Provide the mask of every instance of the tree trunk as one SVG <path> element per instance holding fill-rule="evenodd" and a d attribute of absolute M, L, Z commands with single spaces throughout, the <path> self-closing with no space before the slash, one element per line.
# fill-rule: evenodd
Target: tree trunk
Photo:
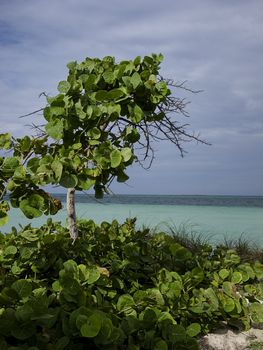
<path fill-rule="evenodd" d="M 67 195 L 67 209 L 68 223 L 70 235 L 70 237 L 73 239 L 73 245 L 78 236 L 78 232 L 76 222 L 75 200 L 75 188 L 68 188 Z"/>

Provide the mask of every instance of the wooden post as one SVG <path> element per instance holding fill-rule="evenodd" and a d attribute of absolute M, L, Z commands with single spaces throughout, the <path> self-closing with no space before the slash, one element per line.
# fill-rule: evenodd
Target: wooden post
<path fill-rule="evenodd" d="M 67 195 L 67 207 L 68 225 L 70 233 L 70 237 L 73 239 L 73 245 L 78 236 L 78 232 L 76 222 L 75 200 L 75 188 L 68 188 Z"/>

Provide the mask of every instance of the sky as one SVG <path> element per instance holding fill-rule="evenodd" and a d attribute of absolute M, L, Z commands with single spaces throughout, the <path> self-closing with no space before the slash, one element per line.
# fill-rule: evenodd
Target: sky
<path fill-rule="evenodd" d="M 10 132 L 16 136 L 21 136 L 31 132 L 28 123 L 41 123 L 41 115 L 21 119 L 17 117 L 45 106 L 45 99 L 38 96 L 42 91 L 54 96 L 59 81 L 65 80 L 67 73 L 66 63 L 73 60 L 82 61 L 88 56 L 102 58 L 109 55 L 115 56 L 118 61 L 156 53 L 163 53 L 165 58 L 162 64 L 161 74 L 176 81 L 186 81 L 190 88 L 204 91 L 194 95 L 187 93 L 183 95 L 190 103 L 187 109 L 191 117 L 185 121 L 190 124 L 189 130 L 199 133 L 211 146 L 192 143 L 185 144 L 186 156 L 182 158 L 174 146 L 166 142 L 154 144 L 156 158 L 150 170 L 146 171 L 136 165 L 127 171 L 130 178 L 127 184 L 113 184 L 111 188 L 114 193 L 141 194 L 263 195 L 263 0 L 135 0 L 131 1 L 123 0 L 96 1 L 88 0 L 0 0 L 0 132 Z"/>

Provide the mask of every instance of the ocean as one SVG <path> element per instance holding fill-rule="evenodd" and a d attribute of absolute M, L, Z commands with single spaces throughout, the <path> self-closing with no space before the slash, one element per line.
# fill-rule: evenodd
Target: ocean
<path fill-rule="evenodd" d="M 217 243 L 223 242 L 224 238 L 231 239 L 238 239 L 241 235 L 246 240 L 252 243 L 263 245 L 263 196 L 211 196 L 189 195 L 106 195 L 103 200 L 96 200 L 92 195 L 76 194 L 76 209 L 78 218 L 85 219 L 92 219 L 98 223 L 105 221 L 110 222 L 115 219 L 122 223 L 126 218 L 137 218 L 137 227 L 139 228 L 144 226 L 159 230 L 168 231 L 168 226 L 194 234 L 201 234 L 212 242 Z M 20 210 L 16 209 L 11 209 L 10 219 L 9 223 L 0 228 L 2 232 L 8 233 L 12 226 L 19 227 L 19 225 L 25 225 L 31 222 L 33 226 L 38 226 L 45 222 L 47 217 L 43 215 L 40 219 L 29 220 L 24 217 Z M 58 198 L 62 201 L 63 209 L 56 215 L 52 217 L 54 221 L 60 221 L 66 223 L 66 194 L 54 194 L 54 197 Z"/>

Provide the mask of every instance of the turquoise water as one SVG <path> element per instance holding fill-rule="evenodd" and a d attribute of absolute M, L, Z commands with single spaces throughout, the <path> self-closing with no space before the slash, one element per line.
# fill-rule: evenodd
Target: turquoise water
<path fill-rule="evenodd" d="M 178 227 L 184 226 L 190 231 L 201 233 L 205 236 L 209 236 L 212 241 L 220 242 L 226 237 L 233 239 L 241 236 L 250 241 L 258 244 L 263 245 L 263 197 L 199 196 L 121 196 L 106 197 L 104 201 L 97 202 L 91 197 L 82 195 L 77 197 L 77 201 L 76 208 L 78 217 L 84 219 L 92 219 L 98 223 L 105 221 L 111 221 L 115 219 L 121 222 L 130 217 L 137 217 L 137 227 L 146 226 L 154 228 L 158 225 L 158 229 L 165 229 L 167 224 Z M 32 221 L 32 226 L 38 226 L 46 221 L 46 216 L 37 219 L 31 220 L 26 219 L 20 211 L 12 208 L 11 213 L 10 223 L 1 228 L 1 232 L 8 232 L 12 226 L 19 227 L 19 224 L 24 225 Z M 62 209 L 57 215 L 53 216 L 53 220 L 57 221 L 66 222 L 66 210 Z M 65 201 L 65 196 L 61 195 L 61 200 Z"/>

